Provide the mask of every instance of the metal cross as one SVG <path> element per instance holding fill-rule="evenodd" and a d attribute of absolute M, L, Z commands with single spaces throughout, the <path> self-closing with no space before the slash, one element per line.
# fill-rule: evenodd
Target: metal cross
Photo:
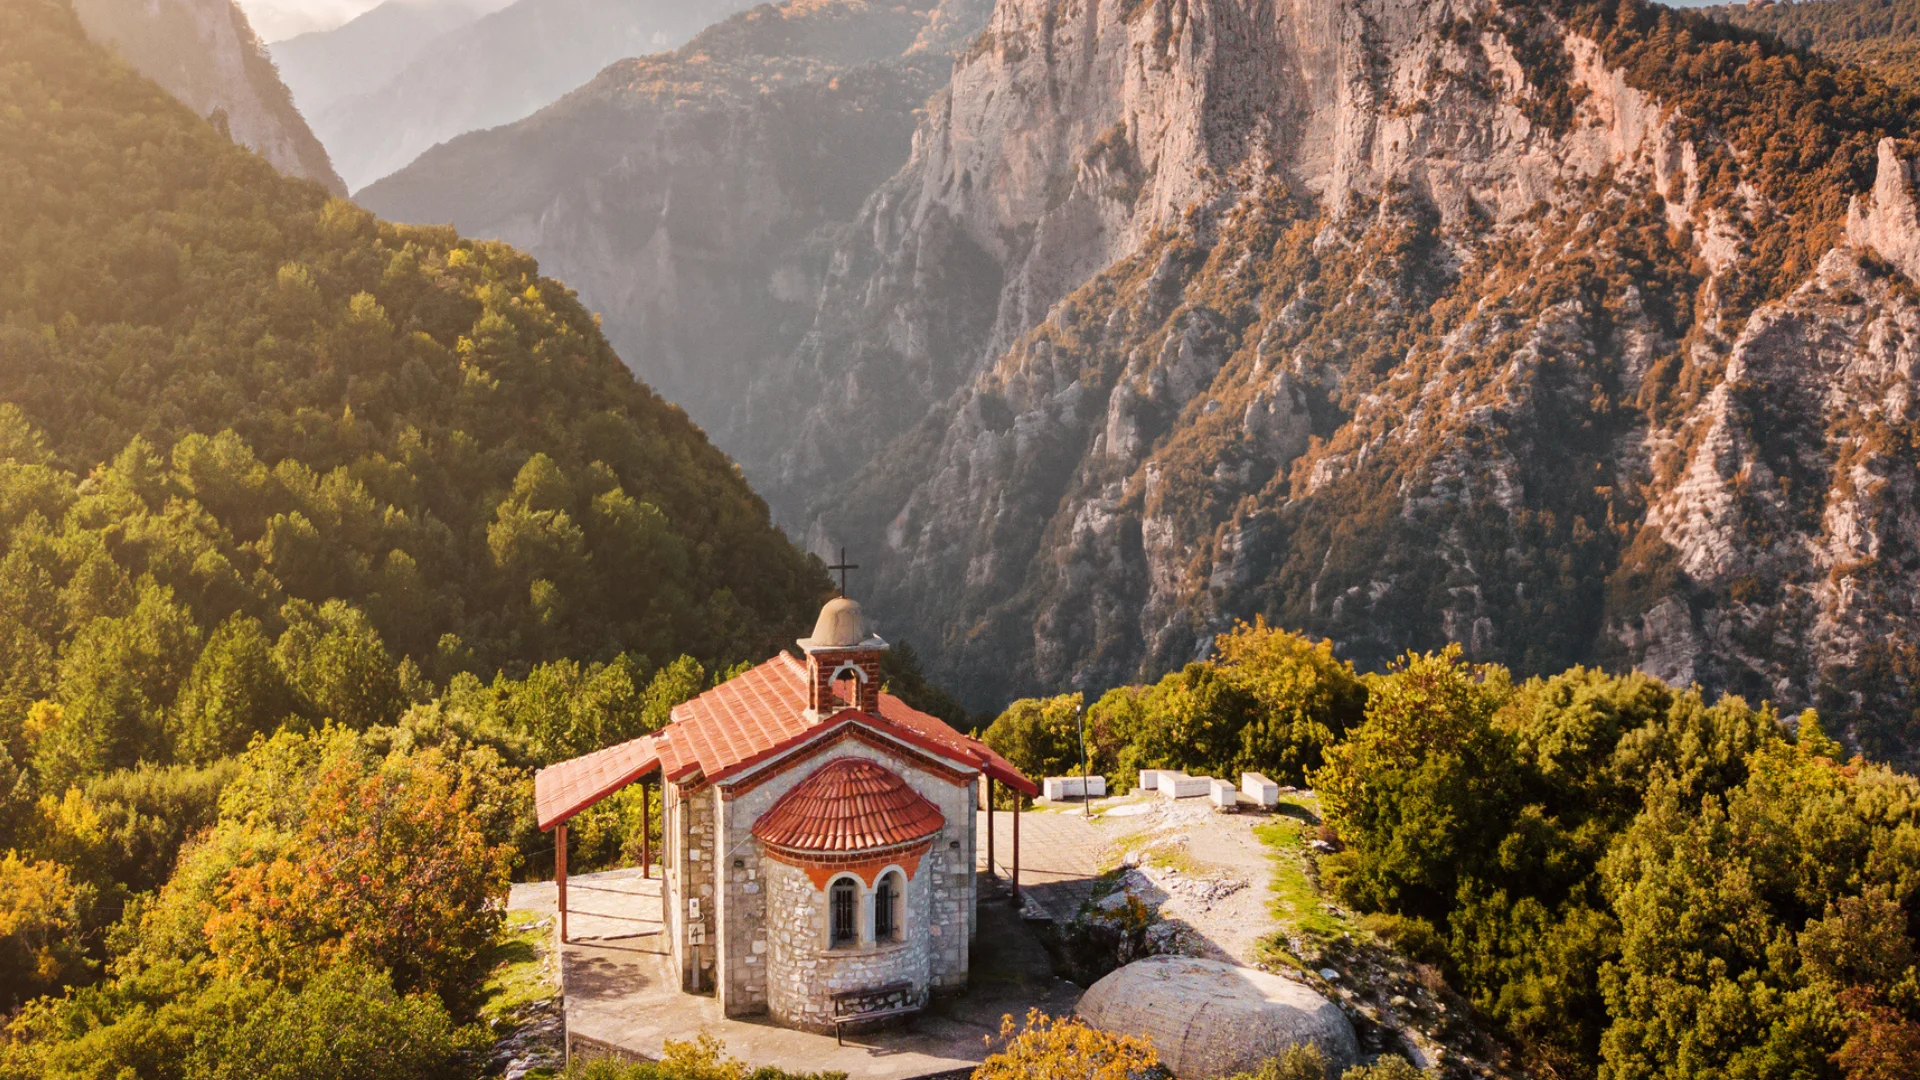
<path fill-rule="evenodd" d="M 840 550 L 839 563 L 825 567 L 831 572 L 837 571 L 840 575 L 840 594 L 845 597 L 847 591 L 847 572 L 859 568 L 859 564 L 852 564 L 847 561 L 847 551 L 843 546 Z"/>

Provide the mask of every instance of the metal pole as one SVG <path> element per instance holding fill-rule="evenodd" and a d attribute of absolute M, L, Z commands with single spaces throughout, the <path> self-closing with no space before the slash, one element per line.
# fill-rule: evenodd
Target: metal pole
<path fill-rule="evenodd" d="M 1084 707 L 1080 704 L 1076 704 L 1076 713 L 1083 763 L 1082 777 L 1083 783 L 1082 792 L 1084 816 L 1090 818 L 1090 807 L 1091 799 L 1089 778 L 1090 768 L 1086 740 Z"/>

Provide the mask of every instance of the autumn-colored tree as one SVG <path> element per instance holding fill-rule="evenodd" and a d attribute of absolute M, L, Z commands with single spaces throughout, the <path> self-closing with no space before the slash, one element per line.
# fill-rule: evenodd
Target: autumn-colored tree
<path fill-rule="evenodd" d="M 1016 1025 L 1011 1015 L 1004 1016 L 1001 1027 L 1002 1048 L 982 1062 L 973 1075 L 973 1080 L 1134 1080 L 1158 1065 L 1158 1056 L 1149 1038 L 1117 1034 L 1094 1028 L 1074 1017 L 1053 1017 L 1037 1009 L 1030 1009 L 1022 1026 Z"/>
<path fill-rule="evenodd" d="M 11 850 L 0 858 L 0 1010 L 9 1009 L 34 994 L 57 989 L 63 976 L 79 963 L 79 953 L 70 938 L 75 926 L 76 889 L 65 866 L 51 861 L 27 861 Z"/>
<path fill-rule="evenodd" d="M 480 800 L 484 787 L 465 765 L 448 761 L 438 750 L 426 750 L 367 767 L 352 758 L 336 758 L 324 766 L 305 805 L 305 818 L 288 850 L 272 860 L 232 870 L 217 897 L 205 930 L 220 972 L 285 979 L 346 959 L 362 960 L 390 971 L 399 992 L 431 991 L 456 1004 L 471 990 L 474 963 L 497 934 L 508 881 L 510 847 L 490 841 Z"/>

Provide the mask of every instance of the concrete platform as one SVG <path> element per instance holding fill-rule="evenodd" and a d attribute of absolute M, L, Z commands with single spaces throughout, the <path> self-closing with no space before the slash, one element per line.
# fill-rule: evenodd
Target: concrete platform
<path fill-rule="evenodd" d="M 968 1071 L 986 1057 L 1003 1015 L 1021 1016 L 1032 1006 L 1057 1015 L 1072 1010 L 1081 989 L 1054 978 L 1045 951 L 1007 903 L 982 903 L 972 966 L 972 988 L 964 995 L 937 1001 L 924 1013 L 891 1030 L 848 1035 L 844 1048 L 833 1037 L 785 1029 L 766 1018 L 726 1019 L 716 998 L 683 993 L 666 954 L 658 879 L 642 879 L 636 869 L 569 878 L 570 941 L 560 952 L 569 1052 L 658 1059 L 667 1040 L 689 1040 L 704 1032 L 723 1040 L 729 1053 L 753 1066 L 774 1065 L 797 1071 L 841 1070 L 852 1080 L 902 1080 Z M 551 881 L 514 886 L 508 907 L 547 913 L 555 911 L 555 890 Z"/>

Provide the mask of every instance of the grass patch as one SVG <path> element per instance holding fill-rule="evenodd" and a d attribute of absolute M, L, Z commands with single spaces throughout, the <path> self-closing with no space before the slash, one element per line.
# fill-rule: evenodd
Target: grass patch
<path fill-rule="evenodd" d="M 1308 966 L 1308 960 L 1295 954 L 1299 950 L 1295 943 L 1323 946 L 1354 932 L 1354 925 L 1329 911 L 1323 904 L 1307 841 L 1320 822 L 1314 808 L 1300 799 L 1283 799 L 1274 818 L 1253 828 L 1255 837 L 1272 849 L 1273 873 L 1270 883 L 1270 909 L 1282 927 L 1265 945 L 1263 951 L 1277 959 L 1302 967 Z"/>
<path fill-rule="evenodd" d="M 481 1020 L 494 1021 L 509 1017 L 529 1005 L 553 999 L 558 993 L 556 974 L 550 953 L 551 925 L 548 919 L 532 912 L 514 911 L 509 913 L 502 935 L 487 957 L 489 973 L 482 987 L 483 1001 L 479 1011 Z"/>

